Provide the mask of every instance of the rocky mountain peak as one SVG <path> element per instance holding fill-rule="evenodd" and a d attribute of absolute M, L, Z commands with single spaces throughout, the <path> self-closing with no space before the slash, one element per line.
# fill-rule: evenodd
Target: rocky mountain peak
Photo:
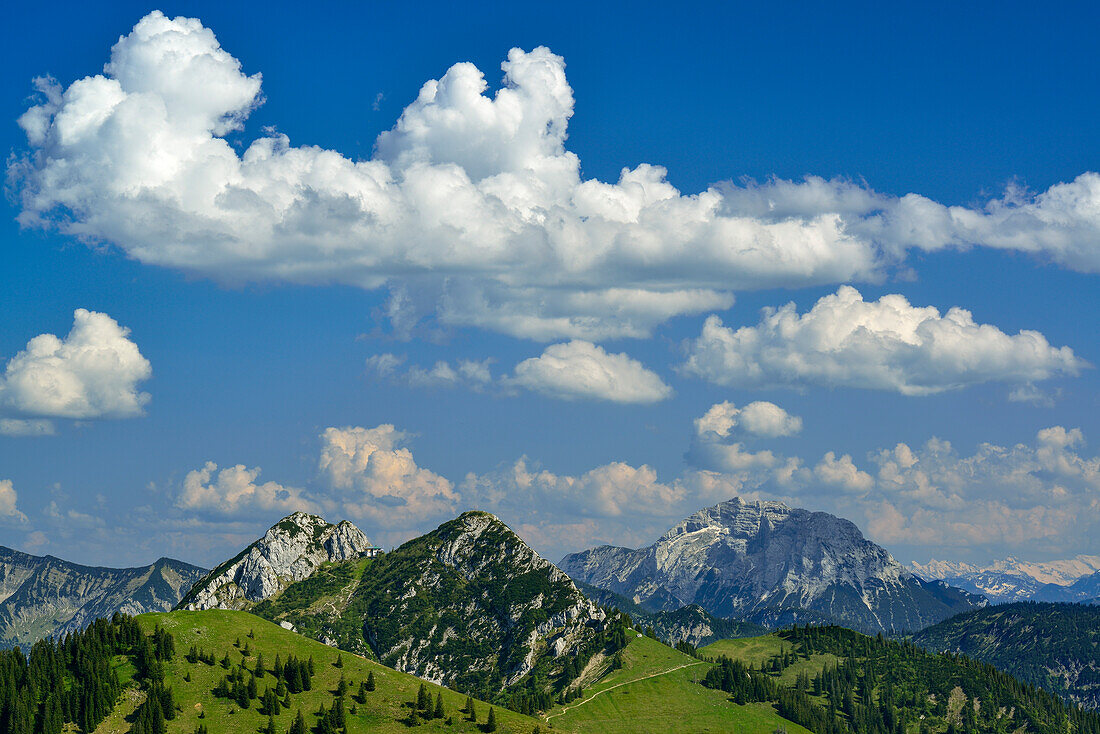
<path fill-rule="evenodd" d="M 540 659 L 574 653 L 604 619 L 604 613 L 580 592 L 566 574 L 541 557 L 498 518 L 488 512 L 467 512 L 375 561 L 355 593 L 365 609 L 363 636 L 381 661 L 403 671 L 466 690 L 487 685 L 502 687 L 513 685 L 529 674 Z"/>
<path fill-rule="evenodd" d="M 182 609 L 197 610 L 214 608 L 243 609 L 280 592 L 290 584 L 308 577 L 323 563 L 349 560 L 360 557 L 372 545 L 360 529 L 346 520 L 334 526 L 315 514 L 295 512 L 276 523 L 260 538 L 231 559 L 220 565 L 193 587 L 179 605 Z"/>
<path fill-rule="evenodd" d="M 826 513 L 793 508 L 778 502 L 748 502 L 736 498 L 699 511 L 677 524 L 650 547 L 635 550 L 605 546 L 565 557 L 560 564 L 571 577 L 623 595 L 654 610 L 672 610 L 694 602 L 716 616 L 748 618 L 764 610 L 810 609 L 840 621 L 867 630 L 914 629 L 954 612 L 971 608 L 975 600 L 944 586 L 932 588 L 903 568 L 886 550 L 866 539 L 852 522 Z"/>

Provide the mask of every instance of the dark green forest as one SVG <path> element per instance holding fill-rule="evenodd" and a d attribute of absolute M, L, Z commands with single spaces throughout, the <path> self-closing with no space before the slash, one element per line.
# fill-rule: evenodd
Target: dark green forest
<path fill-rule="evenodd" d="M 110 620 L 100 619 L 81 632 L 70 634 L 59 640 L 43 640 L 33 644 L 28 657 L 18 648 L 0 652 L 0 730 L 8 734 L 59 734 L 66 723 L 73 723 L 83 731 L 93 731 L 112 709 L 122 691 L 122 682 L 112 664 L 115 656 L 124 654 L 132 657 L 140 675 L 152 680 L 163 678 L 159 663 L 172 655 L 172 637 L 158 630 L 153 636 L 144 636 L 132 618 L 117 613 Z"/>

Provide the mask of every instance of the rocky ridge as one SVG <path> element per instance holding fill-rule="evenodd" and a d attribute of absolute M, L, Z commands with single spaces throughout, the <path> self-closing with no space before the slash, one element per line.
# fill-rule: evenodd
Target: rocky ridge
<path fill-rule="evenodd" d="M 295 582 L 308 578 L 324 563 L 358 558 L 372 545 L 360 529 L 346 520 L 336 525 L 327 523 L 323 518 L 302 512 L 295 512 L 270 528 L 265 535 L 244 549 L 236 556 L 220 565 L 198 582 L 180 602 L 177 608 L 189 610 L 222 609 L 244 610 L 261 601 L 276 595 Z"/>
<path fill-rule="evenodd" d="M 168 558 L 161 558 L 149 566 L 130 568 L 91 567 L 68 562 L 51 556 L 38 557 L 0 546 L 0 647 L 27 646 L 40 639 L 80 630 L 97 618 L 112 616 L 116 611 L 132 615 L 171 610 L 194 583 L 206 573 L 205 569 Z"/>
<path fill-rule="evenodd" d="M 640 605 L 657 610 L 672 610 L 694 603 L 718 617 L 762 620 L 781 610 L 803 610 L 869 632 L 920 629 L 954 614 L 983 605 L 985 600 L 940 582 L 926 582 L 905 569 L 884 549 L 865 538 L 852 522 L 824 513 L 791 508 L 780 502 L 746 502 L 738 497 L 698 512 L 672 528 L 652 546 L 639 549 L 604 546 L 566 556 L 559 565 L 573 578 L 624 595 Z"/>

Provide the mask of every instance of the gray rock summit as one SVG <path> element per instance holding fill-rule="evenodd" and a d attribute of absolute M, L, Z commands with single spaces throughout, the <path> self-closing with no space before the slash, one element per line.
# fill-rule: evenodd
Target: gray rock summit
<path fill-rule="evenodd" d="M 220 565 L 199 581 L 179 603 L 178 608 L 190 610 L 202 610 L 214 608 L 241 610 L 277 594 L 293 583 L 309 577 L 323 563 L 349 560 L 360 557 L 372 546 L 360 529 L 346 520 L 334 526 L 318 516 L 296 511 L 271 527 L 264 536 L 247 547 L 236 556 Z"/>
<path fill-rule="evenodd" d="M 925 582 L 905 569 L 885 549 L 864 538 L 853 522 L 825 513 L 791 508 L 780 502 L 748 502 L 735 498 L 689 516 L 649 547 L 638 549 L 604 546 L 566 556 L 559 564 L 572 578 L 621 594 L 652 610 L 673 610 L 694 603 L 718 617 L 763 620 L 784 618 L 775 614 L 780 610 L 809 610 L 815 620 L 821 617 L 865 631 L 915 630 L 985 603 L 983 599 L 938 582 Z"/>
<path fill-rule="evenodd" d="M 45 637 L 58 636 L 81 629 L 97 618 L 108 617 L 117 612 L 135 615 L 144 613 L 170 611 L 192 584 L 206 573 L 205 569 L 164 557 L 146 567 L 116 568 L 83 566 L 50 556 L 35 556 L 0 546 L 0 647 L 19 645 L 26 647 Z"/>

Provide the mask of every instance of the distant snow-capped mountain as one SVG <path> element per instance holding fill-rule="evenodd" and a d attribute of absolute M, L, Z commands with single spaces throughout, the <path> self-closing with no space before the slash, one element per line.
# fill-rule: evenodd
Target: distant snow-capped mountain
<path fill-rule="evenodd" d="M 1071 559 L 1037 562 L 1021 561 L 1012 557 L 985 565 L 946 561 L 930 560 L 927 564 L 913 563 L 909 566 L 915 574 L 927 580 L 940 580 L 973 593 L 984 594 L 992 603 L 1005 603 L 1043 597 L 1053 600 L 1059 587 L 1068 587 L 1082 579 L 1100 571 L 1100 556 L 1079 555 Z"/>

